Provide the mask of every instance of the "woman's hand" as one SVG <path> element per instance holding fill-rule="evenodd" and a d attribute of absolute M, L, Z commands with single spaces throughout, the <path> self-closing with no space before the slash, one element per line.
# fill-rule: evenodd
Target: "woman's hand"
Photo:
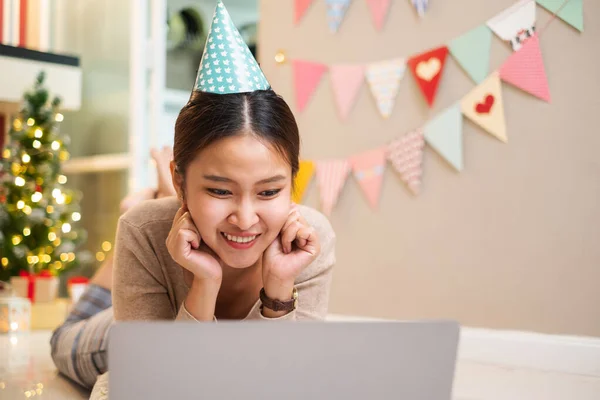
<path fill-rule="evenodd" d="M 220 284 L 222 280 L 222 268 L 217 257 L 207 246 L 202 243 L 201 237 L 185 205 L 179 209 L 174 218 L 173 223 L 166 242 L 167 248 L 173 260 L 194 274 L 195 280 Z"/>
<path fill-rule="evenodd" d="M 284 301 L 290 299 L 296 277 L 319 255 L 320 245 L 316 232 L 299 213 L 297 205 L 292 204 L 288 218 L 279 235 L 266 250 L 263 256 L 263 284 L 268 297 Z"/>

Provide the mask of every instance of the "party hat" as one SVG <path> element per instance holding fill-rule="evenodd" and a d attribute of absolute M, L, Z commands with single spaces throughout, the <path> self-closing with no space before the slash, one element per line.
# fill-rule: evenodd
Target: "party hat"
<path fill-rule="evenodd" d="M 218 0 L 215 10 L 195 84 L 193 90 L 219 94 L 243 93 L 258 90 L 269 90 L 270 86 L 260 67 L 232 21 L 230 16 L 222 1 Z"/>

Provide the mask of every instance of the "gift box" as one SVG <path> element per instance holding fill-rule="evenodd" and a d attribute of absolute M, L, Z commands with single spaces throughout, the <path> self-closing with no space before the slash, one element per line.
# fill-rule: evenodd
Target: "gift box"
<path fill-rule="evenodd" d="M 17 296 L 28 298 L 32 303 L 41 302 L 51 302 L 55 300 L 58 294 L 59 282 L 58 278 L 51 275 L 49 271 L 43 271 L 37 274 L 31 274 L 22 270 L 20 276 L 12 277 L 10 282 Z"/>
<path fill-rule="evenodd" d="M 20 332 L 29 331 L 31 323 L 31 304 L 29 299 L 17 296 L 16 296 L 10 285 L 0 281 L 0 333 Z"/>
<path fill-rule="evenodd" d="M 36 302 L 31 305 L 31 330 L 54 330 L 64 322 L 68 315 L 72 306 L 70 299 L 64 298 L 60 298 L 50 302 Z"/>
<path fill-rule="evenodd" d="M 67 280 L 67 289 L 72 303 L 75 304 L 83 294 L 86 290 L 89 284 L 89 278 L 81 276 L 73 276 Z"/>

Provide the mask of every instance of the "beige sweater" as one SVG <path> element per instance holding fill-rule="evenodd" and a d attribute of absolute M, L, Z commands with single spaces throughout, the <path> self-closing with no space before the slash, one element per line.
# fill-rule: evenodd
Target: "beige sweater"
<path fill-rule="evenodd" d="M 180 206 L 178 199 L 174 197 L 146 201 L 128 211 L 119 220 L 116 241 L 113 286 L 113 304 L 116 321 L 137 320 L 194 320 L 183 305 L 193 278 L 192 274 L 172 260 L 166 246 L 166 239 L 170 230 L 174 216 Z M 327 218 L 312 208 L 300 205 L 299 210 L 309 224 L 317 230 L 321 245 L 321 253 L 296 279 L 296 287 L 298 291 L 298 308 L 277 320 L 323 320 L 327 314 L 332 273 L 335 262 L 335 234 Z M 257 292 L 255 304 L 244 320 L 267 320 L 260 311 L 261 305 Z M 106 376 L 102 376 L 98 381 L 92 394 L 92 399 L 100 399 L 105 397 L 100 393 L 106 393 L 107 381 Z"/>

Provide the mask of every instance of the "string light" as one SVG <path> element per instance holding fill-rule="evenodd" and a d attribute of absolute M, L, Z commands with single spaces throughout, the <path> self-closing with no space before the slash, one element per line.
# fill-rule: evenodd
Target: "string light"
<path fill-rule="evenodd" d="M 43 196 L 41 192 L 35 192 L 31 197 L 32 202 L 36 203 L 40 201 L 41 200 Z"/>
<path fill-rule="evenodd" d="M 57 113 L 55 116 L 55 121 L 58 122 L 62 122 L 64 119 L 64 117 L 61 113 Z"/>
<path fill-rule="evenodd" d="M 54 212 L 54 207 L 50 205 L 48 206 L 47 206 L 46 210 L 48 214 L 50 214 Z"/>
<path fill-rule="evenodd" d="M 28 256 L 27 258 L 27 262 L 30 264 L 37 264 L 39 261 L 39 257 L 37 256 Z"/>
<path fill-rule="evenodd" d="M 69 223 L 65 223 L 62 225 L 62 229 L 63 233 L 69 233 L 71 230 L 71 225 Z"/>
<path fill-rule="evenodd" d="M 31 159 L 29 155 L 25 153 L 24 155 L 23 153 L 22 159 L 23 163 L 29 163 Z"/>
<path fill-rule="evenodd" d="M 17 208 L 20 210 L 24 208 L 25 206 L 25 204 L 23 200 L 19 200 L 17 203 Z"/>
<path fill-rule="evenodd" d="M 60 149 L 60 143 L 57 141 L 53 141 L 51 145 L 52 150 L 55 150 L 56 151 Z"/>
<path fill-rule="evenodd" d="M 1 261 L 3 267 L 7 267 L 8 266 L 8 262 L 9 262 L 8 258 L 4 257 L 3 257 Z"/>
<path fill-rule="evenodd" d="M 57 233 L 51 232 L 49 233 L 48 234 L 48 240 L 52 242 L 56 240 L 57 237 L 56 234 Z"/>
<path fill-rule="evenodd" d="M 41 142 L 38 140 L 34 140 L 32 145 L 35 149 L 39 149 L 41 146 Z"/>
<path fill-rule="evenodd" d="M 51 256 L 47 254 L 44 254 L 42 257 L 42 261 L 45 263 L 50 263 L 51 260 Z"/>
<path fill-rule="evenodd" d="M 59 238 L 57 238 L 53 243 L 56 247 L 60 246 L 61 243 L 61 239 Z"/>
<path fill-rule="evenodd" d="M 96 255 L 96 259 L 100 262 L 104 261 L 105 259 L 105 254 L 102 252 L 97 252 Z"/>
<path fill-rule="evenodd" d="M 42 138 L 43 136 L 43 131 L 39 128 L 38 127 L 35 131 L 34 136 L 37 138 Z"/>
<path fill-rule="evenodd" d="M 12 244 L 15 246 L 19 245 L 21 243 L 22 239 L 23 238 L 19 235 L 14 235 L 12 238 Z"/>
<path fill-rule="evenodd" d="M 15 185 L 21 187 L 25 185 L 25 180 L 21 177 L 16 177 L 15 180 Z"/>
<path fill-rule="evenodd" d="M 72 215 L 72 220 L 76 222 L 81 220 L 81 214 L 77 212 L 74 212 Z"/>
<path fill-rule="evenodd" d="M 61 193 L 60 189 L 56 188 L 54 190 L 53 188 L 52 195 L 55 199 L 56 198 L 60 197 L 62 193 Z"/>
<path fill-rule="evenodd" d="M 58 183 L 62 184 L 66 184 L 67 182 L 67 177 L 63 175 L 59 175 L 57 181 L 58 179 Z"/>
<path fill-rule="evenodd" d="M 59 159 L 62 161 L 68 161 L 70 157 L 69 153 L 68 152 L 64 150 L 59 153 Z"/>
<path fill-rule="evenodd" d="M 27 215 L 30 215 L 32 211 L 32 208 L 28 205 L 27 205 L 23 208 L 23 212 Z"/>
<path fill-rule="evenodd" d="M 7 159 L 11 157 L 11 151 L 8 149 L 4 149 L 3 154 L 3 158 Z"/>
<path fill-rule="evenodd" d="M 71 253 L 68 253 L 68 260 L 69 262 L 73 262 L 75 259 L 75 254 L 73 252 L 69 252 Z"/>
<path fill-rule="evenodd" d="M 43 185 L 44 181 L 43 178 L 39 177 L 35 179 L 37 180 L 35 181 L 37 185 L 41 185 L 39 186 Z"/>
<path fill-rule="evenodd" d="M 111 250 L 112 246 L 110 242 L 106 241 L 105 240 L 102 244 L 102 248 L 105 252 L 109 252 Z"/>
<path fill-rule="evenodd" d="M 65 197 L 64 195 L 60 195 L 60 196 L 56 198 L 56 202 L 59 204 L 63 205 L 65 201 Z"/>
<path fill-rule="evenodd" d="M 16 131 L 20 131 L 22 128 L 22 121 L 19 119 L 15 119 L 13 122 L 13 127 Z"/>
<path fill-rule="evenodd" d="M 23 229 L 23 235 L 26 237 L 30 235 L 31 233 L 31 229 L 28 227 L 27 227 Z"/>
<path fill-rule="evenodd" d="M 35 120 L 33 118 L 29 118 L 27 121 L 27 125 L 29 126 L 33 126 L 35 124 Z"/>
<path fill-rule="evenodd" d="M 61 253 L 60 258 L 61 261 L 66 262 L 68 261 L 68 254 L 66 253 Z"/>

